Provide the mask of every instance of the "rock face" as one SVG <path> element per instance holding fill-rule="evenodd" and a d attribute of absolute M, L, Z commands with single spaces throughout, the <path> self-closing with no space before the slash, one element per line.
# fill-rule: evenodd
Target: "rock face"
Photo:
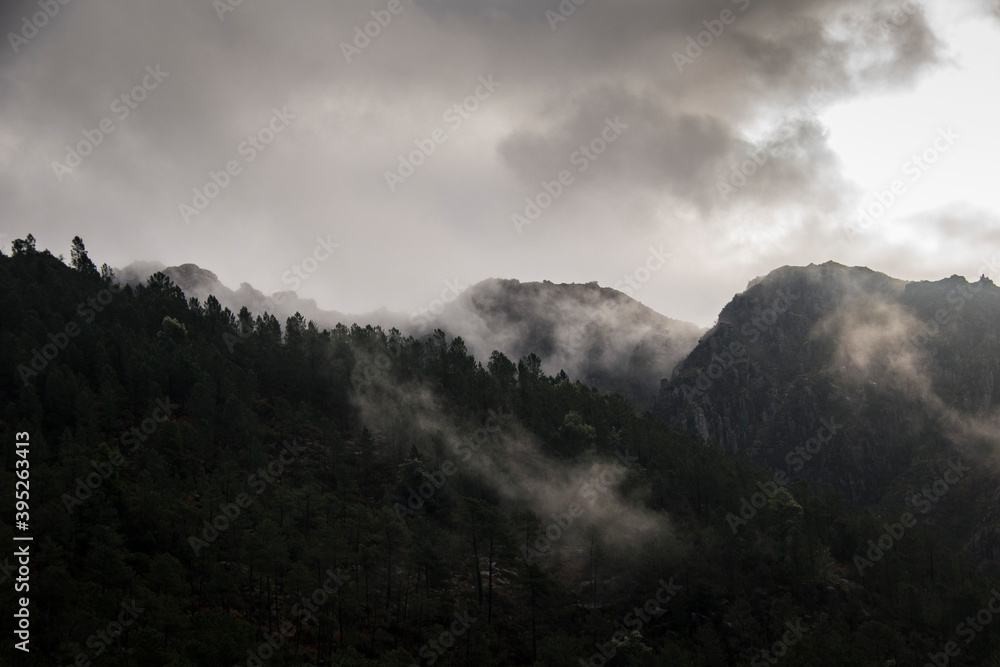
<path fill-rule="evenodd" d="M 849 268 L 831 262 L 820 266 L 784 267 L 753 281 L 722 310 L 718 322 L 661 386 L 655 412 L 673 425 L 720 443 L 728 452 L 749 455 L 766 469 L 837 486 L 855 503 L 876 503 L 906 476 L 949 453 L 992 454 L 999 441 L 994 419 L 998 407 L 994 382 L 1000 367 L 997 327 L 1000 322 L 1000 290 L 985 277 L 973 284 L 958 276 L 935 282 L 907 283 L 864 268 Z"/>
<path fill-rule="evenodd" d="M 463 338 L 469 350 L 479 359 L 487 359 L 494 349 L 515 361 L 533 352 L 540 357 L 545 371 L 554 375 L 563 369 L 572 380 L 581 380 L 602 390 L 620 393 L 640 408 L 652 408 L 661 378 L 692 350 L 703 330 L 693 324 L 671 319 L 657 313 L 623 293 L 597 284 L 554 284 L 548 281 L 525 283 L 514 280 L 490 279 L 472 286 L 447 307 L 426 329 L 439 328 Z"/>

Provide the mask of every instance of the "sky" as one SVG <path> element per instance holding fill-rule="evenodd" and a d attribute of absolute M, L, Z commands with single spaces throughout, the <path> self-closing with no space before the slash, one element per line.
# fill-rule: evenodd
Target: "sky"
<path fill-rule="evenodd" d="M 69 256 L 70 239 L 80 234 L 93 260 L 119 268 L 135 261 L 199 264 L 234 288 L 245 281 L 266 292 L 292 289 L 331 310 L 358 314 L 382 307 L 406 313 L 488 277 L 597 283 L 620 289 L 667 316 L 709 327 L 725 304 L 754 278 L 781 266 L 833 261 L 866 266 L 909 281 L 990 274 L 1000 283 L 1000 204 L 995 162 L 1000 150 L 1000 4 L 995 0 L 870 2 L 815 0 L 382 0 L 367 2 L 228 0 L 101 0 L 13 0 L 0 13 L 0 242 L 34 234 L 39 247 Z"/>

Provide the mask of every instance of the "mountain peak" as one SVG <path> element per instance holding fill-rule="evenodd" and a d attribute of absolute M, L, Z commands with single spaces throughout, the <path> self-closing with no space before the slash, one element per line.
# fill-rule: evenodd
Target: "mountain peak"
<path fill-rule="evenodd" d="M 591 282 L 585 283 L 522 282 L 518 280 L 491 278 L 471 286 L 427 324 L 428 329 L 439 328 L 462 337 L 470 351 L 479 358 L 488 358 L 494 349 L 517 360 L 533 352 L 540 357 L 545 371 L 554 374 L 563 369 L 569 376 L 608 391 L 615 391 L 629 398 L 640 407 L 650 407 L 660 381 L 694 346 L 703 330 L 693 324 L 669 318 L 654 311 L 623 292 Z"/>
<path fill-rule="evenodd" d="M 933 422 L 942 415 L 972 406 L 971 387 L 986 388 L 977 400 L 981 411 L 991 402 L 995 365 L 963 361 L 970 353 L 980 357 L 996 347 L 995 325 L 1000 319 L 1000 290 L 983 276 L 976 284 L 957 274 L 937 281 L 908 282 L 866 268 L 827 264 L 780 268 L 757 280 L 723 307 L 717 326 L 707 333 L 662 388 L 656 411 L 672 424 L 721 443 L 727 451 L 748 453 L 768 469 L 785 470 L 787 453 L 811 437 L 821 419 L 838 419 L 849 426 L 838 436 L 838 446 L 824 452 L 823 463 L 802 471 L 806 478 L 838 485 L 855 501 L 872 501 L 909 462 L 919 442 L 945 439 Z"/>

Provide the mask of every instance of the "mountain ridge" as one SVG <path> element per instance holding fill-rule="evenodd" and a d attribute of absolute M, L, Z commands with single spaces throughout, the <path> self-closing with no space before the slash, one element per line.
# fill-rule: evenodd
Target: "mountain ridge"
<path fill-rule="evenodd" d="M 903 499 L 913 507 L 908 485 L 931 475 L 930 470 L 953 458 L 975 461 L 985 478 L 997 482 L 995 461 L 1000 448 L 1000 394 L 995 387 L 1000 375 L 1000 343 L 995 332 L 1000 324 L 1000 290 L 985 274 L 975 283 L 956 275 L 936 281 L 902 281 L 864 267 L 847 267 L 832 262 L 804 267 L 782 267 L 753 282 L 722 309 L 718 322 L 661 386 L 654 412 L 670 425 L 716 443 L 731 454 L 748 457 L 766 471 L 815 485 L 828 484 L 840 490 L 853 504 L 880 507 Z M 983 561 L 994 562 L 1000 553 L 1000 536 L 993 520 L 984 520 L 961 534 L 962 545 Z M 968 502 L 990 516 L 1000 513 L 995 500 L 981 493 Z M 839 425 L 834 437 L 826 441 L 817 436 L 830 421 Z"/>
<path fill-rule="evenodd" d="M 314 300 L 301 298 L 291 291 L 267 295 L 244 282 L 237 291 L 227 288 L 212 271 L 189 263 L 171 267 L 151 262 L 132 264 L 119 271 L 120 278 L 130 284 L 142 283 L 157 270 L 165 274 L 189 296 L 203 301 L 211 294 L 234 313 L 245 306 L 254 314 L 273 313 L 281 324 L 296 313 L 326 329 L 354 323 L 398 330 L 405 335 L 429 337 L 437 328 L 462 338 L 474 356 L 484 364 L 495 349 L 516 360 L 534 353 L 540 357 L 544 370 L 554 374 L 563 370 L 574 379 L 590 383 L 602 390 L 620 393 L 643 409 L 651 407 L 665 367 L 668 371 L 692 348 L 703 330 L 696 325 L 664 316 L 621 291 L 591 283 L 522 282 L 516 279 L 488 278 L 464 289 L 452 289 L 448 298 L 408 317 L 383 309 L 356 316 L 320 309 Z"/>
<path fill-rule="evenodd" d="M 72 266 L 23 244 L 0 261 L 6 429 L 32 431 L 32 475 L 42 489 L 32 526 L 51 544 L 36 555 L 39 572 L 55 573 L 34 595 L 64 634 L 45 636 L 44 656 L 70 662 L 94 624 L 125 597 L 172 615 L 145 614 L 134 630 L 135 663 L 147 664 L 234 664 L 259 644 L 262 625 L 295 617 L 299 592 L 321 584 L 323 571 L 341 572 L 353 581 L 302 636 L 302 652 L 331 664 L 407 664 L 457 611 L 486 620 L 465 664 L 576 665 L 658 586 L 677 584 L 666 613 L 626 638 L 643 665 L 754 664 L 793 623 L 809 630 L 789 660 L 806 666 L 920 664 L 954 636 L 956 624 L 982 606 L 982 593 L 1000 582 L 1000 496 L 992 458 L 996 433 L 993 384 L 997 298 L 996 288 L 956 278 L 913 285 L 840 266 L 785 269 L 735 297 L 723 322 L 701 338 L 674 377 L 701 393 L 680 397 L 702 411 L 708 445 L 617 397 L 540 371 L 537 356 L 515 363 L 499 354 L 483 367 L 460 341 L 438 332 L 424 340 L 362 326 L 321 331 L 294 317 L 282 331 L 275 317 L 237 318 L 214 303 L 197 304 L 165 276 L 120 291 L 78 253 Z M 486 286 L 480 307 L 488 314 L 491 296 L 520 316 L 509 283 Z M 988 664 L 996 645 L 980 640 L 953 664 Z M 84 322 L 76 306 L 97 293 L 110 295 L 97 318 Z M 245 480 L 258 480 L 267 464 L 267 497 L 237 496 Z M 716 446 L 734 425 L 746 431 L 733 456 Z M 804 473 L 780 478 L 773 459 Z M 600 290 L 575 288 L 584 304 Z M 121 449 L 141 432 L 138 448 Z"/>

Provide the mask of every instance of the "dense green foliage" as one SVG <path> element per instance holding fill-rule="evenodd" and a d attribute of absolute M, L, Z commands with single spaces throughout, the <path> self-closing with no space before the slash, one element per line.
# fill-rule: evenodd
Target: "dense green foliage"
<path fill-rule="evenodd" d="M 496 352 L 484 365 L 467 354 L 463 342 L 439 332 L 423 341 L 356 325 L 324 332 L 296 317 L 282 324 L 269 314 L 231 313 L 214 301 L 190 301 L 160 273 L 141 286 L 118 289 L 108 268 L 98 272 L 75 239 L 72 268 L 26 239 L 0 260 L 2 488 L 14 489 L 14 432 L 30 432 L 33 650 L 26 661 L 5 640 L 0 659 L 16 664 L 69 665 L 81 654 L 93 664 L 226 666 L 255 663 L 267 636 L 286 631 L 266 665 L 598 665 L 595 642 L 615 651 L 607 665 L 763 665 L 773 647 L 786 665 L 921 665 L 953 639 L 962 649 L 951 665 L 985 665 L 999 643 L 990 625 L 966 645 L 955 626 L 987 604 L 992 583 L 952 549 L 947 535 L 925 521 L 908 531 L 862 578 L 853 562 L 899 513 L 876 516 L 847 506 L 833 488 L 792 482 L 735 533 L 728 518 L 770 478 L 751 464 L 675 431 L 648 413 L 639 416 L 625 400 L 541 371 L 533 354 L 515 363 Z M 509 464 L 533 465 L 554 481 L 585 464 L 609 467 L 625 453 L 638 458 L 595 503 L 617 498 L 665 528 L 639 538 L 588 510 L 535 558 L 538 536 L 555 521 L 497 472 Z M 105 633 L 125 603 L 142 610 L 117 638 Z M 657 614 L 635 612 L 662 590 L 663 582 L 679 586 Z M 15 607 L 11 574 L 4 574 L 0 611 L 9 620 Z M 333 592 L 304 619 L 303 600 L 326 585 Z M 424 484 L 436 487 L 416 509 L 407 508 L 409 495 Z M 447 628 L 456 628 L 454 646 L 436 645 Z M 0 539 L 10 545 L 14 526 L 3 522 Z M 43 347 L 65 347 L 47 361 Z M 787 623 L 806 631 L 789 636 Z"/>

